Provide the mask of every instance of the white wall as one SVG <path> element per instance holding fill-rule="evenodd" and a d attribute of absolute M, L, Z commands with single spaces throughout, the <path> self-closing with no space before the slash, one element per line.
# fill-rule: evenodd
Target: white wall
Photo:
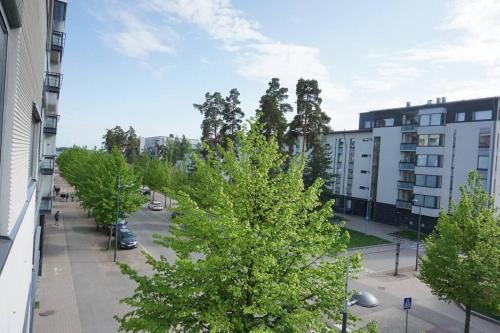
<path fill-rule="evenodd" d="M 378 202 L 395 205 L 398 195 L 397 183 L 399 179 L 399 162 L 401 154 L 400 151 L 400 145 L 402 136 L 401 131 L 401 127 L 382 127 L 373 129 L 373 137 L 380 136 L 380 152 L 378 173 L 377 192 L 376 201 Z"/>

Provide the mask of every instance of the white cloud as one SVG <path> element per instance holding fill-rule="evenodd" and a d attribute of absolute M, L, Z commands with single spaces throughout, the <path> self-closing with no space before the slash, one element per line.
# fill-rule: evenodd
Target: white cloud
<path fill-rule="evenodd" d="M 109 16 L 114 24 L 114 28 L 107 32 L 101 35 L 105 43 L 109 43 L 109 45 L 117 51 L 127 56 L 138 59 L 144 59 L 153 53 L 163 53 L 170 54 L 174 52 L 174 48 L 170 44 L 168 40 L 172 35 L 158 29 L 143 22 L 136 16 L 130 13 L 115 8 L 111 11 Z"/>

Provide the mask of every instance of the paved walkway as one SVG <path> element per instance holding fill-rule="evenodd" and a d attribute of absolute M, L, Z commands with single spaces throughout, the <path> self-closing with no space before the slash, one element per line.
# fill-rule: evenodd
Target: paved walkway
<path fill-rule="evenodd" d="M 118 301 L 132 294 L 135 284 L 126 277 L 121 274 L 117 265 L 113 261 L 113 251 L 106 250 L 107 240 L 107 235 L 96 231 L 94 222 L 79 205 L 79 202 L 72 202 L 54 201 L 53 213 L 60 209 L 61 215 L 60 227 L 53 226 L 53 217 L 49 218 L 46 224 L 44 251 L 43 274 L 39 282 L 39 292 L 38 299 L 40 306 L 35 312 L 34 332 L 45 333 L 80 333 L 105 333 L 118 331 L 118 324 L 112 316 L 124 314 L 129 308 Z M 142 273 L 150 273 L 149 267 L 145 263 L 145 258 L 139 250 L 119 250 L 117 259 L 128 264 Z M 62 193 L 73 192 L 72 188 L 65 181 L 56 174 L 55 181 L 61 188 Z"/>

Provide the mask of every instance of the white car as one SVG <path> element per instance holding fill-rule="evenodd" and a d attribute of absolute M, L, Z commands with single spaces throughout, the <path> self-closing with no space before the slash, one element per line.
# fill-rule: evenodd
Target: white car
<path fill-rule="evenodd" d="M 153 201 L 149 203 L 148 206 L 149 209 L 155 211 L 159 211 L 163 210 L 163 206 L 162 206 L 161 202 L 157 201 Z"/>

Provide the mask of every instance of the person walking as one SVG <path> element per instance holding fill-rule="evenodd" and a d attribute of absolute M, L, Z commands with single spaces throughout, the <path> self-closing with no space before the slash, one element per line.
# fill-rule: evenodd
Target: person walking
<path fill-rule="evenodd" d="M 61 211 L 57 211 L 54 216 L 55 222 L 55 226 L 59 226 L 60 212 Z"/>

